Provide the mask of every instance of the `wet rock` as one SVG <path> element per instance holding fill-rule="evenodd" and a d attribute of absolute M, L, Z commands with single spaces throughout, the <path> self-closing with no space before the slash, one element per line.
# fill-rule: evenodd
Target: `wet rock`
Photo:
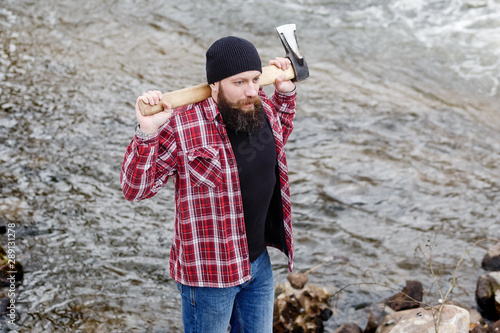
<path fill-rule="evenodd" d="M 10 303 L 10 299 L 6 297 L 1 297 L 0 300 L 0 315 L 4 315 L 8 313 L 7 307 L 8 307 Z"/>
<path fill-rule="evenodd" d="M 293 328 L 293 324 L 295 320 L 300 314 L 300 306 L 298 302 L 293 295 L 282 293 L 276 298 L 274 303 L 273 320 L 273 332 L 290 332 L 290 329 Z"/>
<path fill-rule="evenodd" d="M 482 268 L 487 271 L 500 271 L 500 243 L 498 243 L 490 249 L 485 256 L 482 261 Z"/>
<path fill-rule="evenodd" d="M 409 280 L 411 281 L 406 281 L 406 284 L 400 292 L 385 300 L 378 304 L 374 304 L 368 308 L 369 318 L 364 333 L 375 333 L 377 329 L 384 320 L 387 315 L 395 311 L 405 310 L 419 307 L 423 297 L 423 287 L 421 282 Z"/>
<path fill-rule="evenodd" d="M 293 288 L 298 289 L 302 289 L 308 281 L 308 277 L 307 274 L 303 273 L 292 273 L 288 275 L 287 279 L 290 283 Z"/>
<path fill-rule="evenodd" d="M 439 306 L 429 309 L 419 308 L 395 312 L 387 316 L 381 326 L 377 329 L 376 333 L 410 333 L 435 332 L 435 321 L 437 318 Z M 469 333 L 469 325 L 470 323 L 468 311 L 459 307 L 451 305 L 445 305 L 440 315 L 438 330 L 441 333 Z"/>
<path fill-rule="evenodd" d="M 339 327 L 334 333 L 363 333 L 362 329 L 357 325 L 355 324 L 349 323 L 351 324 L 344 324 Z"/>
<path fill-rule="evenodd" d="M 405 310 L 420 307 L 423 297 L 423 288 L 422 283 L 418 281 L 411 281 L 406 281 L 406 286 L 398 293 L 386 300 L 386 304 L 394 310 L 397 311 Z"/>
<path fill-rule="evenodd" d="M 484 318 L 495 321 L 500 319 L 500 272 L 491 272 L 480 276 L 477 283 L 476 294 L 476 301 L 479 309 Z"/>
<path fill-rule="evenodd" d="M 500 332 L 500 321 L 497 321 L 493 323 L 489 325 L 488 324 L 488 328 L 487 333 L 496 333 Z"/>
<path fill-rule="evenodd" d="M 446 302 L 447 305 L 452 305 L 460 307 L 468 311 L 469 312 L 471 329 L 476 326 L 483 325 L 484 325 L 484 320 L 482 316 L 478 311 L 463 304 L 451 300 Z"/>
<path fill-rule="evenodd" d="M 273 326 L 273 332 L 323 332 L 324 329 L 323 322 L 331 318 L 332 312 L 329 306 L 329 294 L 326 289 L 312 285 L 309 285 L 299 289 L 294 288 L 288 281 L 280 285 L 276 288 L 277 296 L 274 303 Z"/>
<path fill-rule="evenodd" d="M 383 303 L 374 304 L 369 307 L 368 310 L 369 315 L 366 327 L 364 333 L 375 333 L 377 329 L 382 323 L 387 315 L 394 312 L 391 308 L 387 306 Z"/>
<path fill-rule="evenodd" d="M 301 332 L 308 333 L 323 333 L 324 331 L 324 326 L 322 321 L 318 318 L 317 317 L 299 316 L 296 320 L 294 324 L 294 329 L 290 332 L 297 333 L 303 333 Z"/>
<path fill-rule="evenodd" d="M 481 326 L 477 326 L 473 328 L 470 332 L 471 333 L 488 333 L 488 328 L 486 327 Z"/>

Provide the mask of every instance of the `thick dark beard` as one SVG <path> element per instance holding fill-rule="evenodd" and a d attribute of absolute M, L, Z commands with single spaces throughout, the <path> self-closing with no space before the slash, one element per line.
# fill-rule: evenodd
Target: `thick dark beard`
<path fill-rule="evenodd" d="M 262 128 L 265 123 L 265 114 L 260 97 L 257 96 L 252 98 L 248 98 L 235 104 L 230 103 L 221 89 L 218 95 L 218 108 L 222 116 L 224 122 L 227 128 L 237 133 L 239 132 L 252 133 Z M 249 104 L 253 102 L 254 106 L 253 110 L 243 111 L 240 106 Z"/>

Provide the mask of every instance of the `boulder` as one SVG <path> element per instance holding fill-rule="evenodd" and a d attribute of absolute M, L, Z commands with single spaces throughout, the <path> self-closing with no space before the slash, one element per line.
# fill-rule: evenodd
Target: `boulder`
<path fill-rule="evenodd" d="M 294 288 L 288 281 L 276 287 L 277 296 L 274 303 L 273 324 L 273 332 L 323 332 L 324 329 L 323 322 L 329 319 L 333 313 L 328 304 L 330 295 L 326 289 L 312 285 L 305 286 L 300 289 Z"/>
<path fill-rule="evenodd" d="M 496 245 L 491 248 L 490 249 L 485 256 L 482 261 L 482 268 L 487 271 L 500 271 L 500 243 L 497 243 Z"/>
<path fill-rule="evenodd" d="M 500 321 L 497 321 L 493 323 L 489 325 L 488 324 L 488 328 L 487 333 L 495 333 L 500 332 Z"/>
<path fill-rule="evenodd" d="M 4 315 L 8 314 L 9 310 L 7 308 L 11 303 L 10 304 L 10 299 L 6 297 L 1 297 L 0 300 L 0 315 Z"/>
<path fill-rule="evenodd" d="M 438 315 L 439 307 L 435 307 L 430 309 L 419 308 L 395 312 L 387 316 L 381 326 L 377 329 L 376 333 L 432 333 L 436 331 L 435 321 Z M 469 312 L 462 308 L 451 305 L 445 305 L 440 315 L 438 330 L 441 333 L 469 333 Z"/>
<path fill-rule="evenodd" d="M 484 319 L 480 313 L 478 311 L 458 302 L 450 300 L 445 303 L 448 305 L 454 305 L 462 308 L 468 311 L 469 312 L 470 320 L 470 329 L 471 329 L 477 326 L 481 326 L 484 325 Z"/>
<path fill-rule="evenodd" d="M 477 326 L 473 328 L 470 332 L 471 333 L 488 333 L 488 328 L 483 326 Z"/>
<path fill-rule="evenodd" d="M 368 309 L 369 316 L 364 333 L 375 333 L 377 329 L 383 321 L 386 316 L 392 312 L 416 308 L 421 306 L 420 302 L 423 300 L 423 287 L 421 282 L 409 280 L 400 292 L 386 299 L 380 303 L 371 305 Z"/>
<path fill-rule="evenodd" d="M 288 328 L 288 324 L 292 323 L 295 319 L 300 313 L 300 306 L 295 298 L 293 298 L 286 294 L 280 294 L 274 301 L 273 319 L 274 325 L 274 331 L 281 332 L 285 332 Z"/>
<path fill-rule="evenodd" d="M 423 288 L 422 283 L 418 281 L 411 281 L 406 281 L 406 286 L 398 293 L 386 300 L 386 304 L 394 310 L 397 311 L 405 310 L 420 307 L 423 297 Z"/>
<path fill-rule="evenodd" d="M 368 319 L 367 324 L 365 328 L 364 333 L 375 333 L 377 329 L 382 323 L 387 315 L 394 312 L 391 308 L 385 305 L 385 303 L 372 304 L 368 309 Z"/>
<path fill-rule="evenodd" d="M 500 272 L 490 272 L 479 277 L 477 284 L 476 293 L 476 301 L 479 309 L 482 315 L 487 319 L 492 321 L 496 321 L 500 319 Z"/>

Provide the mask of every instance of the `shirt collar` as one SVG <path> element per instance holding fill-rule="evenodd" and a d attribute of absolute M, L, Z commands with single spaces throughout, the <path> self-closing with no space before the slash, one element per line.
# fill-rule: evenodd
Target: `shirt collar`
<path fill-rule="evenodd" d="M 221 116 L 216 103 L 212 96 L 210 97 L 205 100 L 201 104 L 204 115 L 206 119 L 212 121 L 216 118 L 221 118 Z"/>

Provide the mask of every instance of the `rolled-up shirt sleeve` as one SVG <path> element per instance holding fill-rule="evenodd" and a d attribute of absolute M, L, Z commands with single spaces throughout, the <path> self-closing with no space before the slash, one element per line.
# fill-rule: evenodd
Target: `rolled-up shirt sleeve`
<path fill-rule="evenodd" d="M 176 169 L 175 165 L 176 145 L 171 126 L 165 124 L 155 135 L 145 135 L 136 130 L 136 134 L 127 148 L 122 166 L 120 179 L 122 190 L 126 199 L 130 201 L 139 201 L 154 196 L 165 184 L 170 176 L 174 174 Z"/>
<path fill-rule="evenodd" d="M 286 143 L 293 129 L 293 122 L 296 112 L 296 88 L 293 91 L 285 93 L 276 90 L 274 94 L 271 99 L 271 103 L 272 103 L 277 113 L 281 123 L 282 131 L 283 143 Z"/>

